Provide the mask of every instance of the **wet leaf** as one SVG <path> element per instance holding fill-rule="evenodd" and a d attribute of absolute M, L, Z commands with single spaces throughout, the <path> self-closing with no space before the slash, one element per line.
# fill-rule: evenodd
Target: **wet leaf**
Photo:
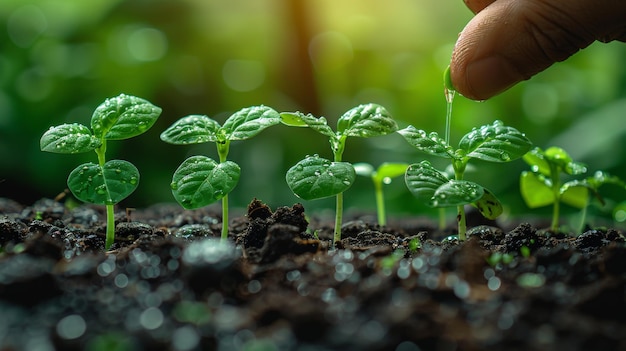
<path fill-rule="evenodd" d="M 281 122 L 280 114 L 272 108 L 264 106 L 254 106 L 245 108 L 231 115 L 225 122 L 222 128 L 226 136 L 226 140 L 243 140 L 248 139 L 256 135 L 268 127 L 278 124 Z"/>
<path fill-rule="evenodd" d="M 455 158 L 454 148 L 447 144 L 443 138 L 439 137 L 437 133 L 431 133 L 427 134 L 424 130 L 419 130 L 410 124 L 407 128 L 397 131 L 408 143 L 422 152 L 432 155 L 447 158 Z"/>
<path fill-rule="evenodd" d="M 561 201 L 567 204 L 576 208 L 582 209 L 586 207 L 589 203 L 590 193 L 596 193 L 596 190 L 585 180 L 574 180 L 565 183 L 561 186 L 560 191 Z"/>
<path fill-rule="evenodd" d="M 494 194 L 487 189 L 483 188 L 484 192 L 482 197 L 473 203 L 482 215 L 486 218 L 491 220 L 495 219 L 502 214 L 503 208 L 501 203 Z"/>
<path fill-rule="evenodd" d="M 310 114 L 306 114 L 299 112 L 285 112 L 280 114 L 281 118 L 281 123 L 289 126 L 298 127 L 308 127 L 322 134 L 331 138 L 335 138 L 336 136 L 335 132 L 331 129 L 327 122 L 326 118 L 322 117 L 318 118 Z"/>
<path fill-rule="evenodd" d="M 168 143 L 181 145 L 192 144 L 196 144 L 208 142 L 216 142 L 217 138 L 218 132 L 221 127 L 218 122 L 204 115 L 189 115 L 178 120 L 163 132 L 160 134 L 160 139 Z"/>
<path fill-rule="evenodd" d="M 75 168 L 70 174 L 68 178 L 68 187 L 75 197 L 84 202 L 103 205 L 110 204 L 115 204 L 127 197 L 137 188 L 139 180 L 139 173 L 136 167 L 127 161 L 121 160 L 112 160 L 107 162 L 101 168 L 98 164 L 92 163 L 86 163 Z"/>
<path fill-rule="evenodd" d="M 302 160 L 288 170 L 286 176 L 286 180 L 288 185 L 295 195 L 305 200 L 312 200 L 336 195 L 345 191 L 353 184 L 356 176 L 355 170 L 351 164 L 346 162 L 335 162 L 316 156 L 312 156 Z"/>
<path fill-rule="evenodd" d="M 148 101 L 144 99 L 128 95 L 122 94 L 116 97 L 108 99 L 96 108 L 92 116 L 91 123 L 91 127 L 95 136 L 101 139 L 116 140 L 127 139 L 141 134 L 147 131 L 156 121 L 162 110 Z"/>
<path fill-rule="evenodd" d="M 337 124 L 337 133 L 346 136 L 367 137 L 382 136 L 393 132 L 397 130 L 398 126 L 389 113 L 383 106 L 376 104 L 371 103 L 358 106 L 349 110 L 340 117 Z"/>
<path fill-rule="evenodd" d="M 464 150 L 467 157 L 479 159 L 491 162 L 508 162 L 521 157 L 531 149 L 532 144 L 524 134 L 512 127 L 506 126 L 500 121 L 496 121 L 489 125 L 485 125 L 475 129 L 463 136 L 459 144 L 459 149 Z"/>
<path fill-rule="evenodd" d="M 441 185 L 435 192 L 430 201 L 429 205 L 433 207 L 449 207 L 463 205 L 473 203 L 482 197 L 484 193 L 484 188 L 477 184 L 469 181 L 461 180 L 455 180 L 453 179 Z"/>
<path fill-rule="evenodd" d="M 183 207 L 187 209 L 193 209 L 203 207 L 219 200 L 232 191 L 237 184 L 240 176 L 240 167 L 235 163 L 231 161 L 226 161 L 222 163 L 218 163 L 214 160 L 205 156 L 192 156 L 184 161 L 174 173 L 171 185 L 173 195 L 178 203 Z"/>
<path fill-rule="evenodd" d="M 430 202 L 438 188 L 449 181 L 449 180 L 444 174 L 437 170 L 427 161 L 423 161 L 419 163 L 410 165 L 406 171 L 405 180 L 408 189 L 414 196 L 425 203 L 430 203 Z"/>
<path fill-rule="evenodd" d="M 71 154 L 92 151 L 101 145 L 100 140 L 94 136 L 92 134 L 88 127 L 77 123 L 65 124 L 51 128 L 43 134 L 40 140 L 40 147 L 42 151 L 58 153 L 66 153 Z"/>
<path fill-rule="evenodd" d="M 554 203 L 555 200 L 555 196 L 551 189 L 551 183 L 544 175 L 526 171 L 523 171 L 520 177 L 520 192 L 525 202 L 529 208 L 536 208 L 546 206 Z"/>

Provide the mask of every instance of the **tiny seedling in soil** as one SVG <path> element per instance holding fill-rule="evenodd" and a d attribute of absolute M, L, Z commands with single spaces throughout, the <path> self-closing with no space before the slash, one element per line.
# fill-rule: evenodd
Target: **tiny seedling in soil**
<path fill-rule="evenodd" d="M 350 137 L 361 137 L 365 138 L 386 135 L 397 130 L 397 125 L 385 108 L 379 105 L 370 103 L 358 106 L 349 110 L 338 119 L 336 132 L 328 125 L 327 120 L 323 117 L 318 118 L 311 115 L 298 112 L 281 113 L 282 122 L 288 126 L 303 127 L 308 127 L 328 137 L 330 142 L 334 158 L 332 162 L 318 155 L 308 156 L 289 169 L 286 175 L 286 180 L 291 190 L 299 197 L 306 200 L 318 199 L 332 196 L 336 196 L 336 214 L 333 244 L 341 239 L 341 231 L 343 208 L 343 192 L 350 188 L 356 177 L 353 165 L 342 160 L 346 139 Z"/>
<path fill-rule="evenodd" d="M 92 163 L 85 163 L 75 168 L 68 177 L 68 187 L 75 197 L 84 202 L 105 205 L 107 219 L 105 248 L 109 249 L 114 241 L 115 230 L 114 213 L 114 205 L 130 195 L 138 187 L 139 173 L 136 167 L 128 161 L 120 160 L 114 160 L 106 161 L 105 154 L 108 140 L 121 140 L 130 138 L 144 133 L 154 124 L 161 113 L 161 108 L 155 106 L 146 100 L 133 96 L 122 94 L 116 97 L 108 99 L 96 108 L 91 119 L 91 131 L 87 126 L 77 123 L 59 125 L 51 128 L 42 135 L 40 142 L 40 147 L 42 151 L 71 154 L 95 151 L 98 158 L 98 164 Z"/>
<path fill-rule="evenodd" d="M 354 168 L 357 175 L 363 176 L 371 178 L 374 185 L 376 204 L 378 224 L 382 226 L 386 225 L 386 215 L 384 198 L 383 185 L 386 184 L 390 184 L 393 178 L 404 175 L 409 164 L 403 163 L 383 163 L 376 169 L 371 165 L 367 163 L 355 163 Z"/>
<path fill-rule="evenodd" d="M 248 139 L 255 136 L 268 127 L 279 124 L 281 120 L 278 112 L 271 108 L 264 106 L 254 106 L 240 110 L 229 117 L 222 126 L 216 121 L 204 115 L 191 115 L 180 119 L 162 133 L 160 137 L 164 142 L 180 145 L 197 144 L 209 142 L 216 142 L 219 163 L 209 157 L 200 155 L 190 157 L 183 162 L 174 173 L 171 185 L 172 192 L 177 202 L 185 209 L 195 209 L 222 200 L 222 228 L 221 237 L 224 241 L 228 235 L 228 195 L 236 186 L 240 177 L 240 168 L 238 164 L 227 160 L 231 141 Z"/>
<path fill-rule="evenodd" d="M 455 149 L 447 143 L 435 131 L 429 134 L 412 126 L 407 127 L 398 131 L 410 145 L 425 153 L 435 156 L 451 159 L 455 179 L 449 179 L 445 172 L 441 172 L 433 167 L 430 162 L 426 161 L 410 165 L 404 177 L 408 188 L 414 196 L 433 207 L 457 207 L 458 231 L 460 241 L 466 238 L 466 225 L 464 205 L 469 204 L 476 206 L 483 216 L 489 219 L 494 219 L 502 213 L 502 206 L 495 196 L 489 191 L 475 182 L 467 181 L 463 179 L 466 168 L 470 159 L 475 159 L 492 162 L 508 162 L 521 157 L 531 148 L 531 143 L 526 136 L 514 128 L 505 125 L 500 121 L 496 121 L 492 124 L 475 128 L 469 133 L 463 136 L 459 143 L 459 147 Z"/>
<path fill-rule="evenodd" d="M 560 207 L 561 202 L 582 210 L 581 220 L 578 232 L 582 231 L 586 220 L 586 212 L 592 198 L 596 197 L 603 205 L 604 201 L 597 191 L 603 184 L 611 184 L 625 188 L 625 183 L 617 177 L 609 175 L 601 171 L 597 171 L 593 176 L 582 179 L 575 179 L 564 182 L 560 179 L 562 173 L 571 176 L 580 175 L 586 173 L 587 169 L 582 163 L 575 162 L 566 151 L 558 147 L 551 147 L 545 150 L 536 147 L 523 157 L 524 161 L 531 166 L 531 171 L 523 171 L 520 178 L 520 190 L 523 198 L 528 207 L 535 208 L 546 206 L 553 204 L 552 220 L 550 230 L 556 233 L 559 229 Z"/>

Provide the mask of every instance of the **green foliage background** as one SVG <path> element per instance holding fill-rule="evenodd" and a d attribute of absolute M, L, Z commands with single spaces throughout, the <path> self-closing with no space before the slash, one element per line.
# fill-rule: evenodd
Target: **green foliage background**
<path fill-rule="evenodd" d="M 188 156 L 201 153 L 216 158 L 213 144 L 185 147 L 169 145 L 159 141 L 158 135 L 178 118 L 191 114 L 205 114 L 222 122 L 233 112 L 248 106 L 264 104 L 281 111 L 302 110 L 334 121 L 344 112 L 360 103 L 373 102 L 386 106 L 401 127 L 411 124 L 423 130 L 444 132 L 445 106 L 441 77 L 458 33 L 473 15 L 460 1 L 393 0 L 384 2 L 371 0 L 89 0 L 3 0 L 0 4 L 0 175 L 0 195 L 28 204 L 42 197 L 54 197 L 66 188 L 67 175 L 78 163 L 95 160 L 95 153 L 67 156 L 40 152 L 38 140 L 47 127 L 67 122 L 88 123 L 94 109 L 106 98 L 125 93 L 145 98 L 164 109 L 161 117 L 148 133 L 130 140 L 109 143 L 108 157 L 126 159 L 137 166 L 142 176 L 138 190 L 121 204 L 134 208 L 173 200 L 169 187 L 173 171 Z M 454 104 L 452 140 L 457 140 L 472 128 L 499 119 L 525 133 L 539 147 L 557 145 L 568 151 L 574 159 L 588 164 L 590 170 L 602 169 L 625 179 L 626 87 L 626 46 L 622 43 L 596 44 L 488 102 L 480 103 L 457 97 Z M 231 146 L 230 158 L 242 166 L 242 179 L 230 197 L 233 206 L 244 206 L 255 196 L 275 207 L 300 201 L 290 193 L 283 176 L 288 168 L 309 153 L 331 158 L 328 141 L 314 131 L 276 126 L 265 131 L 255 138 Z M 428 158 L 409 147 L 398 134 L 372 139 L 348 141 L 344 159 L 353 162 L 415 162 Z M 495 192 L 514 214 L 527 211 L 518 192 L 518 172 L 526 167 L 522 161 L 503 165 L 476 164 L 481 173 L 466 175 Z M 386 188 L 390 214 L 422 213 L 423 209 L 398 179 Z M 369 210 L 375 207 L 370 180 L 362 177 L 346 194 L 346 206 Z M 333 208 L 333 199 L 304 202 L 306 209 Z"/>

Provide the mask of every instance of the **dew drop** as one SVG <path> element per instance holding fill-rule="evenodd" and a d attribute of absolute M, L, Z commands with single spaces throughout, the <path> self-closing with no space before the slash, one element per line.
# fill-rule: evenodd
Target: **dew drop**
<path fill-rule="evenodd" d="M 132 177 L 129 179 L 129 183 L 133 185 L 137 184 L 138 179 L 136 178 L 138 177 Z"/>
<path fill-rule="evenodd" d="M 392 180 L 390 177 L 384 177 L 382 181 L 383 181 L 384 184 L 390 184 Z"/>
<path fill-rule="evenodd" d="M 170 184 L 170 188 L 173 190 L 177 190 L 178 188 L 178 184 L 177 182 L 173 182 Z"/>
<path fill-rule="evenodd" d="M 350 180 L 346 179 L 345 178 L 342 182 L 343 184 L 347 186 L 351 185 L 351 184 Z"/>

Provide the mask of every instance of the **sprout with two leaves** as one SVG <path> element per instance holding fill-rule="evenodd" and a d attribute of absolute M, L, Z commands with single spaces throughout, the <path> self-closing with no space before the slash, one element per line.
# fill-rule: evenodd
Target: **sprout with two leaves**
<path fill-rule="evenodd" d="M 308 127 L 328 137 L 330 142 L 333 155 L 333 162 L 318 155 L 308 156 L 289 169 L 286 175 L 286 181 L 291 190 L 299 197 L 306 200 L 318 199 L 332 196 L 336 196 L 336 212 L 333 244 L 341 240 L 341 231 L 343 208 L 343 192 L 351 187 L 356 177 L 355 168 L 349 163 L 342 160 L 346 139 L 350 137 L 361 137 L 365 138 L 385 135 L 397 131 L 397 125 L 385 108 L 379 105 L 371 103 L 358 106 L 349 110 L 338 119 L 336 132 L 332 130 L 324 117 L 317 118 L 311 115 L 298 112 L 281 113 L 282 122 L 288 126 L 303 127 Z"/>
<path fill-rule="evenodd" d="M 454 173 L 454 179 L 449 179 L 445 172 L 441 172 L 433 167 L 430 162 L 426 161 L 410 165 L 405 176 L 406 185 L 413 195 L 431 207 L 457 207 L 458 233 L 460 241 L 466 239 L 466 223 L 464 205 L 469 204 L 476 206 L 483 216 L 489 219 L 494 219 L 502 213 L 502 206 L 498 199 L 488 190 L 475 182 L 468 181 L 463 179 L 468 162 L 473 159 L 499 163 L 512 161 L 523 156 L 531 147 L 531 143 L 525 135 L 512 127 L 506 126 L 498 120 L 489 125 L 485 125 L 474 129 L 462 137 L 456 150 L 435 132 L 429 134 L 410 125 L 402 130 L 398 131 L 410 145 L 425 153 L 435 156 L 450 159 Z"/>
<path fill-rule="evenodd" d="M 556 233 L 559 229 L 560 206 L 561 202 L 582 210 L 579 232 L 583 229 L 586 219 L 586 212 L 591 199 L 595 196 L 603 204 L 605 203 L 597 190 L 604 184 L 611 184 L 625 188 L 624 182 L 617 177 L 598 170 L 594 175 L 583 179 L 575 179 L 564 182 L 560 181 L 562 173 L 572 176 L 580 175 L 587 172 L 587 168 L 581 163 L 573 161 L 570 155 L 560 147 L 550 147 L 544 151 L 537 147 L 523 156 L 524 161 L 531 166 L 531 171 L 523 171 L 520 178 L 520 190 L 523 198 L 528 207 L 535 208 L 546 206 L 553 204 L 552 220 L 550 230 Z"/>
<path fill-rule="evenodd" d="M 370 164 L 366 163 L 359 163 L 353 164 L 357 175 L 371 178 L 374 186 L 376 203 L 378 225 L 382 226 L 386 225 L 386 215 L 384 198 L 383 185 L 386 184 L 390 184 L 393 178 L 401 176 L 405 174 L 406 170 L 409 165 L 405 163 L 391 163 L 385 162 L 376 169 Z"/>
<path fill-rule="evenodd" d="M 95 109 L 91 119 L 91 131 L 87 126 L 77 123 L 59 125 L 51 128 L 42 135 L 40 142 L 40 147 L 42 151 L 71 154 L 95 151 L 98 158 L 98 163 L 85 163 L 75 168 L 70 174 L 67 181 L 69 189 L 75 197 L 84 202 L 105 205 L 107 218 L 105 248 L 109 249 L 113 243 L 115 234 L 114 205 L 127 197 L 138 187 L 139 173 L 136 167 L 128 161 L 120 160 L 114 160 L 106 161 L 105 154 L 108 140 L 121 140 L 130 138 L 144 133 L 154 124 L 161 113 L 161 108 L 155 106 L 146 100 L 133 96 L 122 94 L 116 97 L 107 99 Z"/>
<path fill-rule="evenodd" d="M 281 123 L 280 114 L 273 109 L 265 106 L 255 106 L 243 109 L 231 115 L 222 126 L 216 121 L 204 115 L 191 115 L 180 119 L 162 133 L 160 137 L 164 142 L 181 145 L 196 144 L 211 142 L 216 143 L 219 162 L 203 155 L 191 156 L 182 163 L 174 173 L 171 185 L 173 196 L 184 209 L 194 209 L 206 206 L 222 199 L 222 227 L 221 236 L 222 240 L 226 240 L 228 233 L 228 195 L 236 186 L 240 177 L 240 168 L 238 164 L 227 160 L 231 141 L 248 139 L 254 137 L 266 128 Z"/>

